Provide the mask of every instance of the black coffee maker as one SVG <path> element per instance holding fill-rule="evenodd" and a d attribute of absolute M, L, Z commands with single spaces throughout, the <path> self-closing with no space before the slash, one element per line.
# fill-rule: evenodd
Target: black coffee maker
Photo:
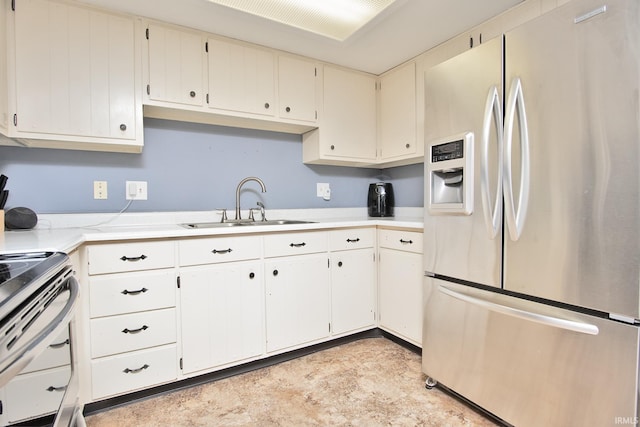
<path fill-rule="evenodd" d="M 391 183 L 377 182 L 369 185 L 368 196 L 368 215 L 371 217 L 394 217 L 394 197 L 393 188 Z"/>

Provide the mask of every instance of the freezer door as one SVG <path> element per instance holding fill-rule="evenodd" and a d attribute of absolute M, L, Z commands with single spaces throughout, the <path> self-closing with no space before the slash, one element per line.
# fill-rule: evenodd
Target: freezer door
<path fill-rule="evenodd" d="M 601 426 L 628 423 L 638 417 L 638 327 L 590 316 L 431 278 L 425 278 L 422 368 L 424 373 L 511 424 L 521 427 L 534 426 Z"/>
<path fill-rule="evenodd" d="M 640 148 L 640 3 L 636 0 L 582 0 L 571 2 L 506 34 L 506 92 L 510 93 L 516 83 L 520 81 L 528 131 L 528 156 L 523 152 L 519 120 L 514 118 L 512 153 L 508 156 L 508 138 L 505 134 L 505 161 L 512 165 L 514 207 L 526 195 L 526 212 L 521 212 L 520 234 L 511 228 L 505 240 L 504 289 L 639 319 L 640 286 Z M 509 218 L 508 187 L 505 183 L 505 216 Z M 522 166 L 527 163 L 530 172 L 522 174 Z M 506 110 L 505 128 L 510 119 Z"/>
<path fill-rule="evenodd" d="M 500 220 L 501 210 L 500 148 L 498 139 L 501 135 L 502 71 L 502 37 L 488 41 L 473 49 L 425 71 L 425 208 L 432 199 L 430 175 L 433 169 L 447 162 L 440 162 L 432 165 L 431 146 L 436 143 L 443 143 L 463 139 L 465 160 L 472 159 L 471 167 L 466 167 L 464 176 L 465 196 L 473 198 L 473 203 L 456 213 L 448 212 L 438 213 L 426 208 L 424 221 L 425 231 L 425 269 L 430 272 L 493 286 L 500 286 L 501 274 L 501 247 L 502 229 Z M 467 141 L 471 141 L 471 149 L 467 150 Z"/>

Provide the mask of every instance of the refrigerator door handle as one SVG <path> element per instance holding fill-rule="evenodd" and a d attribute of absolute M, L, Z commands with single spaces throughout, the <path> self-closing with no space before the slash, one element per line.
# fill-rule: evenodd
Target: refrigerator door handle
<path fill-rule="evenodd" d="M 500 304 L 482 299 L 455 291 L 440 284 L 438 288 L 440 292 L 452 297 L 492 311 L 521 319 L 538 323 L 548 326 L 590 335 L 599 335 L 599 328 L 591 324 L 550 316 Z"/>
<path fill-rule="evenodd" d="M 517 77 L 512 80 L 509 96 L 507 102 L 505 114 L 503 171 L 506 224 L 507 223 L 511 240 L 517 241 L 522 234 L 528 208 L 530 181 L 530 154 L 527 121 L 521 79 Z M 513 128 L 516 117 L 516 111 L 520 130 L 519 134 L 521 149 L 521 168 L 520 187 L 517 211 L 514 202 L 512 166 Z"/>
<path fill-rule="evenodd" d="M 500 97 L 496 86 L 492 86 L 489 91 L 485 106 L 481 147 L 480 171 L 482 202 L 485 222 L 490 239 L 494 239 L 498 234 L 502 220 L 502 196 L 503 178 L 502 173 L 503 153 L 503 125 L 501 103 Z M 495 191 L 495 202 L 492 210 L 492 195 L 490 186 L 489 169 L 489 149 L 491 129 L 493 123 L 497 142 L 498 166 L 498 172 L 497 183 Z"/>

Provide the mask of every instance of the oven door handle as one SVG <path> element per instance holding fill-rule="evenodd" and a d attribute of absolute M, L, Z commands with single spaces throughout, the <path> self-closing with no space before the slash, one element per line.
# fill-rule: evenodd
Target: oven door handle
<path fill-rule="evenodd" d="M 69 323 L 74 313 L 74 309 L 79 296 L 79 285 L 75 277 L 71 276 L 65 279 L 68 291 L 69 296 L 64 306 L 47 325 L 41 328 L 39 332 L 20 347 L 3 360 L 0 360 L 0 387 L 6 385 L 13 377 L 19 373 L 49 345 L 62 331 Z M 56 305 L 54 300 L 48 307 Z M 35 321 L 36 325 L 42 315 Z M 59 295 L 62 295 L 67 292 L 65 291 Z"/>

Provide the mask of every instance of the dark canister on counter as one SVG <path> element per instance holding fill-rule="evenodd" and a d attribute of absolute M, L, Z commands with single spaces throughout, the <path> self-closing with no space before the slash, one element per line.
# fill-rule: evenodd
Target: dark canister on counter
<path fill-rule="evenodd" d="M 368 196 L 368 215 L 371 217 L 394 217 L 394 197 L 393 188 L 391 183 L 377 182 L 369 185 Z"/>

